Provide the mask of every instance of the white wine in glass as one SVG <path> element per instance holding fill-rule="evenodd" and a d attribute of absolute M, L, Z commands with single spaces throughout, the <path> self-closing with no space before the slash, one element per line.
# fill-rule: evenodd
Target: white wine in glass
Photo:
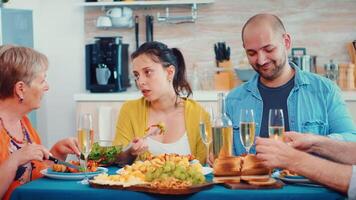
<path fill-rule="evenodd" d="M 241 109 L 240 116 L 240 139 L 242 143 L 242 144 L 246 150 L 246 153 L 249 154 L 250 149 L 253 145 L 255 140 L 255 128 L 254 113 L 252 109 Z"/>
<path fill-rule="evenodd" d="M 86 113 L 81 115 L 79 121 L 77 137 L 78 139 L 78 143 L 79 149 L 81 153 L 84 157 L 84 170 L 85 178 L 80 182 L 83 184 L 88 184 L 87 171 L 87 162 L 88 156 L 92 148 L 94 141 L 94 134 L 92 122 L 92 115 L 88 113 Z"/>
<path fill-rule="evenodd" d="M 284 121 L 283 110 L 281 109 L 270 109 L 269 112 L 269 119 L 268 124 L 269 138 L 276 139 L 274 140 L 279 140 L 283 141 L 284 133 L 285 132 Z"/>
<path fill-rule="evenodd" d="M 210 119 L 210 123 L 213 116 L 213 112 L 212 108 L 208 106 L 209 107 L 205 107 L 206 112 L 202 111 L 200 114 L 200 119 L 199 123 L 200 135 L 204 144 L 205 144 L 207 153 L 207 162 L 209 159 L 209 147 L 212 141 L 212 138 L 210 133 L 209 135 L 208 127 L 206 123 L 207 122 L 205 116 L 206 118 L 206 114 L 208 114 Z"/>

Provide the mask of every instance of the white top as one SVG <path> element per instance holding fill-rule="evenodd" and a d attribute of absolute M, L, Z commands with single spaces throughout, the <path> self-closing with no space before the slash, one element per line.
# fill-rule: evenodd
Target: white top
<path fill-rule="evenodd" d="M 191 154 L 191 152 L 187 135 L 185 132 L 184 135 L 177 141 L 173 143 L 162 143 L 155 140 L 149 137 L 146 140 L 146 144 L 148 145 L 148 149 L 153 155 L 157 155 L 165 153 L 169 154 L 170 153 L 174 153 L 182 155 L 186 155 Z"/>

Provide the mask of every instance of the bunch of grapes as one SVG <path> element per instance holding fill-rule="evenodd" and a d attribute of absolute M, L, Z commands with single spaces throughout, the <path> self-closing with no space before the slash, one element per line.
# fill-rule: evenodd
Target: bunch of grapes
<path fill-rule="evenodd" d="M 171 161 L 166 161 L 162 166 L 156 167 L 149 167 L 145 175 L 146 179 L 146 181 L 151 182 L 154 180 L 167 180 L 169 177 L 173 177 L 179 180 L 183 181 L 187 181 L 191 183 L 192 185 L 204 183 L 205 181 L 205 176 L 203 175 L 201 171 L 201 167 L 199 163 L 195 164 L 189 164 L 189 162 L 185 163 L 180 162 L 176 163 Z"/>

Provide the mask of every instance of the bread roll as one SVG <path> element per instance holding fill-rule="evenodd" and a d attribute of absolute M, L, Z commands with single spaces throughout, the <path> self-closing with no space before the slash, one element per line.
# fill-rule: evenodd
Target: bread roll
<path fill-rule="evenodd" d="M 268 175 L 242 175 L 241 178 L 241 180 L 248 181 L 255 181 L 264 182 L 269 180 L 270 178 L 270 176 Z"/>
<path fill-rule="evenodd" d="M 266 168 L 262 163 L 262 161 L 257 158 L 256 155 L 250 154 L 248 154 L 248 155 L 244 157 L 243 162 L 241 173 L 243 175 L 263 175 L 268 174 L 270 173 L 270 169 Z"/>
<path fill-rule="evenodd" d="M 240 181 L 240 176 L 216 176 L 213 178 L 213 182 L 216 183 L 228 183 L 226 182 L 233 183 L 239 183 Z"/>
<path fill-rule="evenodd" d="M 241 174 L 241 167 L 242 161 L 241 157 L 226 157 L 222 158 L 219 158 L 214 161 L 213 171 L 215 176 L 237 176 Z"/>
<path fill-rule="evenodd" d="M 276 179 L 272 178 L 270 178 L 266 181 L 262 181 L 264 182 L 258 181 L 249 181 L 248 183 L 252 185 L 262 186 L 266 186 L 275 184 L 277 182 Z"/>

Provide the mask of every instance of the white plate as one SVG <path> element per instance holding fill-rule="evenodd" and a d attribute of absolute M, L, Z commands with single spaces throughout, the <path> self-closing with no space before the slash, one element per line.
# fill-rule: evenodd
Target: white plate
<path fill-rule="evenodd" d="M 323 187 L 323 186 L 311 181 L 311 180 L 305 177 L 301 176 L 290 176 L 284 177 L 286 176 L 281 176 L 279 171 L 272 173 L 272 177 L 277 178 L 285 182 L 295 184 L 306 186 L 319 187 Z"/>
<path fill-rule="evenodd" d="M 85 178 L 85 173 L 68 173 L 58 172 L 48 171 L 48 169 L 41 170 L 41 172 L 44 176 L 45 176 L 49 178 L 65 180 L 80 180 Z M 99 174 L 104 173 L 108 171 L 108 169 L 103 167 L 98 167 L 97 171 L 95 172 L 88 172 L 87 175 L 88 178 L 95 176 Z"/>
<path fill-rule="evenodd" d="M 203 170 L 203 175 L 205 175 L 209 174 L 213 172 L 213 168 L 209 167 L 203 167 L 202 172 Z M 124 168 L 121 168 L 117 170 L 116 173 L 119 174 L 120 174 L 123 169 Z"/>

